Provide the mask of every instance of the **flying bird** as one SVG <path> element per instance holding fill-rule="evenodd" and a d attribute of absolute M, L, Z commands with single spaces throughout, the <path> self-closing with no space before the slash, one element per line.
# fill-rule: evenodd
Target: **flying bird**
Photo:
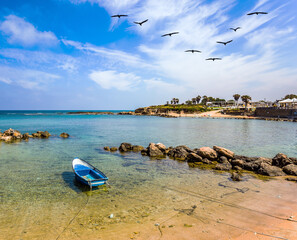
<path fill-rule="evenodd" d="M 224 44 L 225 46 L 233 41 L 234 40 L 229 40 L 231 41 L 223 42 L 217 41 L 217 43 Z"/>
<path fill-rule="evenodd" d="M 230 30 L 232 30 L 236 32 L 238 29 L 241 29 L 241 27 L 236 27 L 238 28 L 230 28 Z"/>
<path fill-rule="evenodd" d="M 198 50 L 190 49 L 192 50 L 187 50 L 184 52 L 189 52 L 196 53 L 194 52 L 200 53 L 202 52 Z"/>
<path fill-rule="evenodd" d="M 222 60 L 222 58 L 209 58 L 205 60 L 212 60 L 213 61 L 218 60 Z"/>
<path fill-rule="evenodd" d="M 124 17 L 128 17 L 128 15 L 125 15 L 121 14 L 123 15 L 118 14 L 116 15 L 110 16 L 113 17 L 118 17 L 119 18 Z"/>
<path fill-rule="evenodd" d="M 140 25 L 141 26 L 143 26 L 141 25 L 149 20 L 147 19 L 141 22 L 135 22 L 133 23 Z"/>
<path fill-rule="evenodd" d="M 170 36 L 170 37 L 175 34 L 178 34 L 180 32 L 170 32 L 172 33 L 165 34 L 160 37 Z"/>
<path fill-rule="evenodd" d="M 251 13 L 246 14 L 249 15 L 254 15 L 257 14 L 255 15 L 264 14 L 269 14 L 266 12 L 253 12 Z"/>

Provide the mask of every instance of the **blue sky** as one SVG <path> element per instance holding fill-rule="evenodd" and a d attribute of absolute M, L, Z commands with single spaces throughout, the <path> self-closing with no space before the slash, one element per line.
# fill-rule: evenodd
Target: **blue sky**
<path fill-rule="evenodd" d="M 130 109 L 155 104 L 162 104 L 174 97 L 179 98 L 182 102 L 198 95 L 205 95 L 229 99 L 236 93 L 250 95 L 255 100 L 267 99 L 272 100 L 279 99 L 289 93 L 297 93 L 296 40 L 297 21 L 295 16 L 297 2 L 293 0 L 286 1 L 276 0 L 252 0 L 246 1 L 232 0 L 55 0 L 0 0 L 0 109 Z M 267 11 L 268 15 L 246 16 L 250 11 Z M 178 35 L 163 38 L 159 36 L 172 31 L 179 31 Z M 115 14 L 129 14 L 128 18 L 115 19 L 109 16 Z M 221 57 L 222 61 L 212 62 L 204 60 L 209 57 Z M 198 54 L 184 53 L 188 49 L 197 49 L 203 52 Z M 234 41 L 225 47 L 215 41 L 227 41 L 232 39 Z M 140 21 L 150 19 L 142 26 L 135 25 L 133 21 Z M 240 30 L 234 32 L 228 28 L 239 26 Z"/>

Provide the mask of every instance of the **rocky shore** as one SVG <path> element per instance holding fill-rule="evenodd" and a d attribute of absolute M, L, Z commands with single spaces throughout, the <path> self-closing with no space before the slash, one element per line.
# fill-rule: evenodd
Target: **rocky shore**
<path fill-rule="evenodd" d="M 23 133 L 23 134 L 19 131 L 11 128 L 1 133 L 0 131 L 0 142 L 2 141 L 7 143 L 11 143 L 23 140 L 27 140 L 30 138 L 48 139 L 51 135 L 48 131 L 38 131 L 34 133 L 31 134 L 27 133 Z M 65 133 L 61 133 L 60 136 L 62 138 L 68 138 L 69 136 L 69 134 Z"/>
<path fill-rule="evenodd" d="M 137 145 L 133 145 L 129 143 L 122 143 L 119 148 L 113 147 L 104 147 L 104 150 L 113 152 L 118 151 L 122 153 L 129 152 L 139 152 L 144 156 L 148 156 L 155 159 L 160 159 L 168 157 L 175 160 L 184 161 L 188 163 L 190 167 L 199 167 L 222 171 L 229 171 L 232 173 L 231 178 L 236 181 L 240 181 L 242 173 L 245 171 L 249 171 L 258 174 L 271 177 L 283 176 L 287 176 L 286 180 L 297 181 L 297 158 L 289 157 L 279 152 L 274 158 L 254 157 L 249 157 L 240 155 L 236 155 L 233 151 L 219 146 L 213 146 L 213 148 L 208 147 L 204 147 L 192 149 L 184 145 L 180 146 L 167 148 L 163 143 L 150 143 L 147 148 Z"/>

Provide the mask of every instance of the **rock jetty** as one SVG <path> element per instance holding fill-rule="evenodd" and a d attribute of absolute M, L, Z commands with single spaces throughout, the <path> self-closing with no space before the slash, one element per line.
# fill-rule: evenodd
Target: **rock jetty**
<path fill-rule="evenodd" d="M 31 134 L 27 133 L 23 133 L 23 134 L 19 131 L 11 128 L 1 133 L 0 131 L 0 141 L 6 142 L 7 143 L 11 143 L 23 140 L 27 140 L 30 138 L 35 138 L 46 139 L 50 137 L 52 135 L 47 131 L 38 131 L 34 133 Z M 60 136 L 62 137 L 61 135 L 64 134 L 68 135 L 69 138 L 69 134 L 65 133 L 62 133 Z"/>
<path fill-rule="evenodd" d="M 122 143 L 118 149 L 121 153 L 130 152 L 139 152 L 144 156 L 148 156 L 155 159 L 160 159 L 168 157 L 171 159 L 187 162 L 191 167 L 198 167 L 207 165 L 207 169 L 212 169 L 222 171 L 232 171 L 232 175 L 231 178 L 235 181 L 241 181 L 241 171 L 251 171 L 257 174 L 273 177 L 278 176 L 284 176 L 288 175 L 297 177 L 297 158 L 289 157 L 285 154 L 279 153 L 273 158 L 255 157 L 250 157 L 239 155 L 237 155 L 232 151 L 223 147 L 217 146 L 213 146 L 213 148 L 208 147 L 204 147 L 192 149 L 184 145 L 173 147 L 167 147 L 161 143 L 150 143 L 147 148 L 137 145 L 133 145 L 130 143 Z M 110 147 L 104 147 L 105 151 L 110 151 Z"/>

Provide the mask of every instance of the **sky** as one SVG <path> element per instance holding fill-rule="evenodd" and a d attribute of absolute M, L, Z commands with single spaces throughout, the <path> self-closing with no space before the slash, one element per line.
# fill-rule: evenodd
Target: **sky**
<path fill-rule="evenodd" d="M 0 110 L 109 110 L 134 109 L 140 107 L 165 103 L 173 98 L 178 98 L 182 102 L 200 95 L 231 99 L 234 94 L 250 95 L 253 101 L 280 99 L 290 93 L 297 94 L 297 52 L 296 35 L 297 22 L 296 18 L 297 0 L 163 0 L 25 0 L 0 0 Z M 246 15 L 254 11 L 265 11 L 266 15 Z M 163 34 L 176 31 L 180 33 L 169 37 L 161 37 Z M 115 14 L 127 14 L 129 17 L 110 18 Z M 187 49 L 198 49 L 201 53 L 186 53 Z M 218 61 L 205 61 L 211 57 L 218 57 L 223 59 Z M 216 42 L 234 40 L 225 46 Z M 149 20 L 141 26 L 134 24 L 147 19 Z M 242 27 L 235 32 L 229 28 Z"/>

